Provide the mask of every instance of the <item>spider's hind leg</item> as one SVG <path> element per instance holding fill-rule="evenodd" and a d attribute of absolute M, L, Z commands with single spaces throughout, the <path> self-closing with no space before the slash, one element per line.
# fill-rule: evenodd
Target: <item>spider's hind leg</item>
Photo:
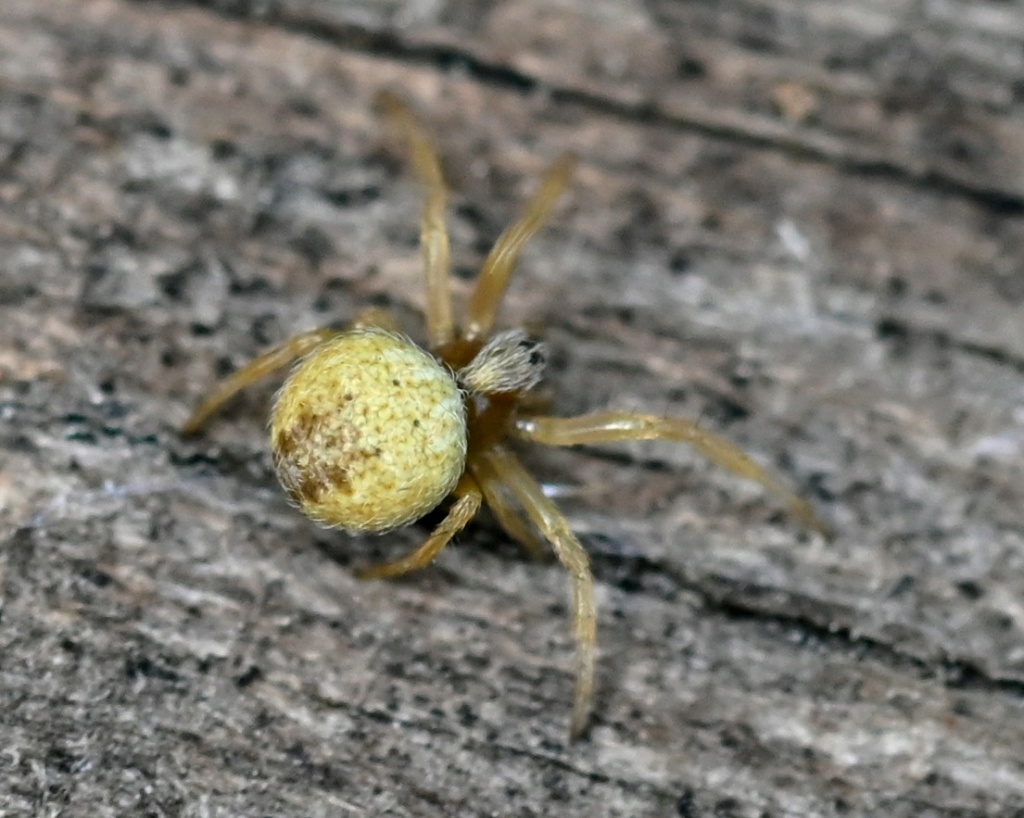
<path fill-rule="evenodd" d="M 453 537 L 471 521 L 478 511 L 482 502 L 482 493 L 471 477 L 464 475 L 453 492 L 458 499 L 450 508 L 447 515 L 424 542 L 413 552 L 395 561 L 366 567 L 359 569 L 357 575 L 363 579 L 381 579 L 397 577 L 406 573 L 426 567 L 436 558 Z"/>
<path fill-rule="evenodd" d="M 211 416 L 239 392 L 287 366 L 305 355 L 321 344 L 337 335 L 338 331 L 328 328 L 320 328 L 294 336 L 275 346 L 237 370 L 215 387 L 200 404 L 182 427 L 182 433 L 188 435 L 199 432 Z"/>
<path fill-rule="evenodd" d="M 208 394 L 181 428 L 184 435 L 196 434 L 203 428 L 211 417 L 239 392 L 297 361 L 322 344 L 341 334 L 339 330 L 325 327 L 301 333 L 285 340 L 249 362 L 222 381 Z M 398 323 L 393 314 L 383 308 L 368 308 L 359 313 L 351 325 L 351 329 L 377 327 L 391 331 L 398 331 Z"/>

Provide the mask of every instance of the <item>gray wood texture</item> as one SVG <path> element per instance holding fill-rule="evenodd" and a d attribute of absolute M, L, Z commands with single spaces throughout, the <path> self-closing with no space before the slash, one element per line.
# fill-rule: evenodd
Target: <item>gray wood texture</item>
<path fill-rule="evenodd" d="M 1024 814 L 1024 3 L 989 0 L 729 0 L 717 3 L 624 0 L 143 2 L 123 0 L 3 0 L 0 18 L 0 815 L 7 816 L 1010 816 Z M 434 130 L 454 192 L 451 222 L 459 292 L 550 158 L 569 148 L 582 158 L 572 191 L 554 224 L 529 248 L 503 318 L 541 328 L 555 351 L 551 382 L 560 414 L 613 406 L 699 418 L 793 480 L 840 532 L 831 544 L 800 531 L 769 497 L 676 447 L 648 444 L 523 454 L 552 490 L 593 556 L 600 608 L 599 696 L 587 739 L 567 745 L 572 659 L 565 576 L 557 564 L 532 563 L 484 518 L 429 570 L 398 583 L 358 583 L 352 568 L 412 549 L 433 520 L 375 539 L 320 531 L 287 506 L 272 476 L 262 428 L 272 384 L 241 399 L 201 439 L 183 440 L 176 429 L 216 379 L 290 333 L 352 318 L 367 303 L 393 307 L 419 332 L 418 191 L 372 114 L 373 93 L 386 86 L 402 92 Z"/>

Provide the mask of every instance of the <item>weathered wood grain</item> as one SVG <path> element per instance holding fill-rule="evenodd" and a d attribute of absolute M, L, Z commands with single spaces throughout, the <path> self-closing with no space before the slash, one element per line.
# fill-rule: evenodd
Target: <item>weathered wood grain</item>
<path fill-rule="evenodd" d="M 0 5 L 0 614 L 0 815 L 1009 816 L 1024 811 L 1024 274 L 1020 272 L 1024 210 L 1024 5 L 1017 2 L 598 2 L 406 3 L 281 0 L 253 3 L 8 0 Z M 237 404 L 200 440 L 182 440 L 176 428 L 216 378 L 289 333 L 351 318 L 367 302 L 392 306 L 419 329 L 418 193 L 371 113 L 375 91 L 398 88 L 435 129 L 454 190 L 451 222 L 460 290 L 549 159 L 569 148 L 582 158 L 570 200 L 527 255 L 503 317 L 541 326 L 555 351 L 552 383 L 559 412 L 616 405 L 701 418 L 795 481 L 841 532 L 832 544 L 805 535 L 763 494 L 666 445 L 529 453 L 594 556 L 601 610 L 600 692 L 594 727 L 585 741 L 567 746 L 572 644 L 561 568 L 529 562 L 485 519 L 427 571 L 401 583 L 357 583 L 351 568 L 414 547 L 431 521 L 376 539 L 320 532 L 287 506 L 273 481 L 261 429 L 271 385 Z"/>

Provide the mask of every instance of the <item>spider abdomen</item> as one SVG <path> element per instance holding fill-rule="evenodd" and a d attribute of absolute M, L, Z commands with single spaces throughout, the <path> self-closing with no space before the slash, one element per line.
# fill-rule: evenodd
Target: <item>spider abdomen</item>
<path fill-rule="evenodd" d="M 467 434 L 464 398 L 450 371 L 428 353 L 401 335 L 373 327 L 343 333 L 316 348 L 299 363 L 276 396 L 270 423 L 272 454 L 278 477 L 291 498 L 307 516 L 325 525 L 356 531 L 382 531 L 409 523 L 435 507 L 454 488 L 465 467 Z"/>

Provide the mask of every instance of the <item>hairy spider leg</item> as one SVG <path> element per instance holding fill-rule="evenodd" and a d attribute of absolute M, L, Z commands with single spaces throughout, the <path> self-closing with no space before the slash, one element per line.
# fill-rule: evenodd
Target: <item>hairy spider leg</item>
<path fill-rule="evenodd" d="M 692 421 L 628 412 L 607 411 L 568 418 L 538 416 L 517 418 L 513 433 L 520 438 L 551 446 L 569 446 L 633 440 L 664 440 L 685 443 L 718 465 L 740 476 L 757 482 L 784 501 L 794 515 L 810 528 L 828 537 L 832 536 L 831 529 L 814 512 L 808 503 L 780 480 L 759 465 L 732 443 L 706 430 Z"/>
<path fill-rule="evenodd" d="M 377 106 L 398 128 L 407 145 L 414 171 L 425 191 L 421 225 L 421 243 L 426 284 L 426 319 L 428 340 L 431 347 L 436 348 L 454 339 L 454 324 L 450 284 L 450 247 L 446 223 L 447 191 L 438 156 L 424 125 L 402 100 L 392 92 L 384 91 L 377 96 Z"/>
<path fill-rule="evenodd" d="M 457 498 L 445 517 L 437 526 L 428 538 L 414 551 L 406 556 L 395 561 L 361 568 L 356 573 L 361 579 L 383 579 L 396 577 L 425 567 L 431 563 L 458 532 L 470 522 L 480 509 L 482 502 L 481 490 L 473 478 L 464 474 L 452 493 Z"/>
<path fill-rule="evenodd" d="M 251 361 L 225 379 L 211 391 L 182 427 L 183 434 L 189 435 L 199 432 L 212 415 L 239 392 L 298 360 L 323 343 L 337 336 L 341 331 L 331 328 L 319 328 L 292 336 Z M 362 309 L 350 326 L 353 330 L 372 326 L 397 331 L 399 324 L 393 314 L 381 308 Z"/>
<path fill-rule="evenodd" d="M 586 728 L 593 700 L 596 633 L 596 613 L 593 589 L 593 580 L 586 551 L 572 532 L 567 521 L 509 449 L 497 444 L 470 458 L 469 465 L 472 472 L 482 484 L 491 483 L 507 487 L 532 521 L 550 542 L 558 559 L 570 574 L 572 591 L 574 628 L 577 645 L 576 662 L 576 691 L 570 730 L 571 739 L 578 738 Z"/>
<path fill-rule="evenodd" d="M 504 531 L 514 540 L 523 546 L 533 558 L 540 560 L 549 558 L 550 550 L 540 535 L 525 517 L 506 487 L 497 481 L 478 477 L 478 481 L 488 508 L 492 513 Z"/>
<path fill-rule="evenodd" d="M 213 414 L 240 391 L 299 359 L 321 344 L 337 335 L 339 331 L 328 328 L 320 328 L 293 336 L 252 360 L 219 384 L 207 396 L 182 427 L 182 432 L 187 435 L 197 433 Z"/>
<path fill-rule="evenodd" d="M 538 190 L 528 202 L 521 217 L 501 234 L 484 263 L 468 301 L 465 334 L 468 339 L 479 339 L 490 335 L 499 308 L 523 247 L 549 220 L 557 203 L 567 186 L 576 162 L 575 155 L 567 153 L 559 157 L 545 172 Z"/>
<path fill-rule="evenodd" d="M 394 313 L 384 308 L 376 307 L 369 307 L 361 310 L 350 324 L 350 329 L 360 329 L 373 327 L 400 334 L 402 330 L 400 323 Z"/>

